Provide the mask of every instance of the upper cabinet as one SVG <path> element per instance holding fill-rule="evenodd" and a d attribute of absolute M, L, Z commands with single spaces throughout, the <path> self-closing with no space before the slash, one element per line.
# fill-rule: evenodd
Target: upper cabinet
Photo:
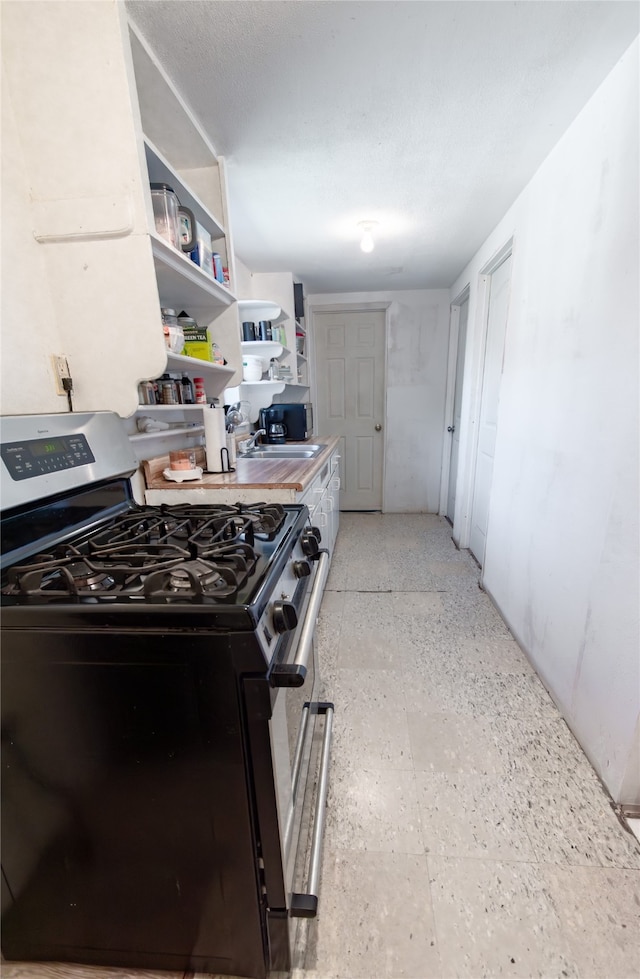
<path fill-rule="evenodd" d="M 266 273 L 251 273 L 238 261 L 238 271 L 241 282 L 239 303 L 240 321 L 251 321 L 257 326 L 262 319 L 268 321 L 284 331 L 283 343 L 274 344 L 272 349 L 260 341 L 242 342 L 243 355 L 254 355 L 262 358 L 263 380 L 242 383 L 239 387 L 228 389 L 226 393 L 227 404 L 237 400 L 245 400 L 251 403 L 251 421 L 257 421 L 260 409 L 274 403 L 305 402 L 309 397 L 306 364 L 302 366 L 296 350 L 296 322 L 293 314 L 294 306 L 293 275 L 288 272 Z M 268 375 L 269 362 L 273 358 L 284 369 L 278 381 L 271 380 Z"/>
<path fill-rule="evenodd" d="M 212 398 L 241 379 L 241 352 L 233 248 L 228 221 L 224 165 L 134 25 L 128 24 L 124 4 L 87 0 L 81 4 L 54 0 L 44 4 L 8 4 L 3 11 L 3 139 L 2 143 L 3 217 L 3 358 L 2 413 L 66 411 L 66 396 L 58 395 L 51 357 L 65 355 L 74 383 L 74 410 L 115 410 L 126 418 L 138 408 L 138 382 L 173 369 L 164 341 L 159 308 L 169 305 L 208 326 L 228 365 L 206 369 L 207 394 Z M 168 183 L 209 236 L 229 276 L 228 285 L 217 281 L 156 233 L 149 183 Z M 202 375 L 201 362 L 180 358 L 179 370 Z"/>

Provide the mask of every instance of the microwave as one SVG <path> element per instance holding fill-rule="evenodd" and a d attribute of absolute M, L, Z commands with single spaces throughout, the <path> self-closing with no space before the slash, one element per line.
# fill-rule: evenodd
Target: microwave
<path fill-rule="evenodd" d="M 302 441 L 311 436 L 313 429 L 313 419 L 312 404 L 296 403 L 294 404 L 275 404 L 260 411 L 260 428 L 264 429 L 267 434 L 261 438 L 266 442 L 270 442 L 269 433 L 271 424 L 280 423 L 285 426 L 285 440 L 290 441 Z"/>

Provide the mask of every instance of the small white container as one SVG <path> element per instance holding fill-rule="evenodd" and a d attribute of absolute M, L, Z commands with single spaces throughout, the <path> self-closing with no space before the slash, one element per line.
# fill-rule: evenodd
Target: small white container
<path fill-rule="evenodd" d="M 262 359 L 258 357 L 244 355 L 242 360 L 243 368 L 243 380 L 249 382 L 254 382 L 262 380 Z"/>

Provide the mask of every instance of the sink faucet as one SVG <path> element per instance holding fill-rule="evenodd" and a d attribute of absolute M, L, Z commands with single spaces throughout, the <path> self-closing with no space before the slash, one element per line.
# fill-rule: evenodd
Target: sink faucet
<path fill-rule="evenodd" d="M 240 441 L 238 444 L 238 449 L 241 454 L 243 454 L 255 447 L 256 442 L 259 436 L 266 435 L 266 429 L 260 429 L 253 433 L 248 439 Z"/>

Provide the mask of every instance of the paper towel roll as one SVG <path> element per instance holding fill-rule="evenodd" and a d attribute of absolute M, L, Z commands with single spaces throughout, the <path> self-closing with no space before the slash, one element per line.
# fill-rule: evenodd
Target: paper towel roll
<path fill-rule="evenodd" d="M 230 461 L 226 440 L 225 419 L 225 413 L 223 408 L 209 407 L 203 410 L 206 459 L 208 472 L 217 473 L 230 471 L 232 467 Z"/>

